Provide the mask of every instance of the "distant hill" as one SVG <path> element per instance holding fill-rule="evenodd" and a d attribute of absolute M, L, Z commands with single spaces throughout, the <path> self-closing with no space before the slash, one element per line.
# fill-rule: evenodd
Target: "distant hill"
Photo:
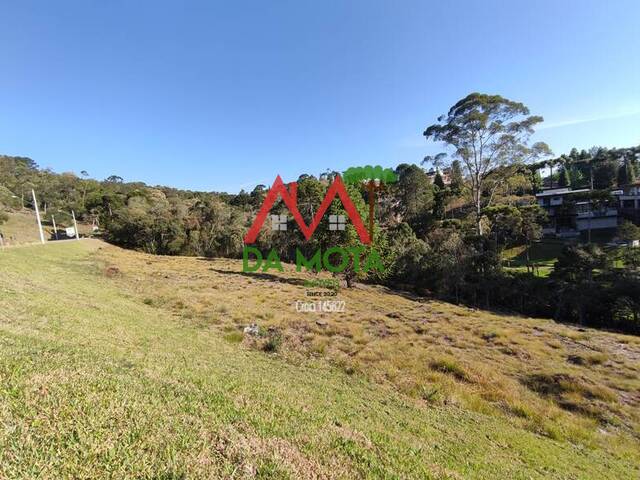
<path fill-rule="evenodd" d="M 6 187 L 4 185 L 0 185 L 0 208 L 5 209 L 20 208 L 20 201 L 17 196 Z"/>

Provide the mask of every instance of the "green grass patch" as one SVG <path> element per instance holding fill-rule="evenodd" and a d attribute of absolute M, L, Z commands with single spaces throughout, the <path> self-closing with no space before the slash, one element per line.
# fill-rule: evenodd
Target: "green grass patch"
<path fill-rule="evenodd" d="M 7 250 L 0 254 L 0 478 L 476 478 L 634 478 L 640 465 L 636 457 L 599 448 L 578 447 L 574 442 L 542 436 L 497 417 L 474 412 L 455 405 L 432 406 L 428 401 L 409 398 L 387 383 L 374 383 L 356 370 L 350 374 L 321 360 L 289 361 L 238 345 L 232 331 L 203 328 L 171 309 L 143 302 L 149 295 L 142 290 L 137 275 L 107 276 L 96 248 L 109 248 L 94 240 Z M 463 379 L 468 373 L 450 357 L 434 365 L 433 375 L 447 374 Z M 215 312 L 215 304 L 198 303 L 206 314 Z M 591 387 L 588 395 L 607 396 Z M 138 255 L 113 249 L 113 255 Z M 243 299 L 249 292 L 233 293 Z M 585 395 L 585 389 L 569 389 Z"/>
<path fill-rule="evenodd" d="M 533 243 L 529 249 L 530 262 L 534 267 L 535 274 L 541 277 L 547 277 L 551 272 L 555 263 L 560 255 L 565 244 L 564 242 L 555 240 L 548 240 L 546 239 L 539 242 Z M 503 263 L 505 267 L 513 271 L 526 272 L 527 260 L 526 247 L 522 246 L 503 251 Z"/>

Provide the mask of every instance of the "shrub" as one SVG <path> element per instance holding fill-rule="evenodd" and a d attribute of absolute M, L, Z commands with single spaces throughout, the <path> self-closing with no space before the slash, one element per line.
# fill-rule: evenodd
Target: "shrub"
<path fill-rule="evenodd" d="M 279 350 L 279 349 L 282 344 L 282 336 L 280 331 L 276 330 L 268 329 L 265 334 L 262 330 L 261 335 L 265 335 L 265 339 L 261 343 L 261 348 L 264 352 L 273 353 Z"/>

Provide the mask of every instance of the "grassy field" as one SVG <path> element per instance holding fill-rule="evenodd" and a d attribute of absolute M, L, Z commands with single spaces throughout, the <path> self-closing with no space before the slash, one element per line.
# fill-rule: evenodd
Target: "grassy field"
<path fill-rule="evenodd" d="M 529 257 L 531 262 L 535 267 L 535 274 L 541 277 L 547 277 L 551 272 L 566 243 L 559 240 L 550 240 L 546 239 L 539 242 L 533 243 L 530 248 Z M 518 271 L 526 271 L 527 262 L 525 246 L 519 246 L 503 252 L 504 266 L 507 268 Z"/>
<path fill-rule="evenodd" d="M 0 230 L 3 234 L 7 245 L 12 245 L 39 242 L 40 241 L 35 213 L 31 212 L 10 212 L 8 220 L 0 226 Z M 45 230 L 45 234 L 48 238 L 49 232 Z"/>
<path fill-rule="evenodd" d="M 3 234 L 7 245 L 19 245 L 40 242 L 39 232 L 36 219 L 35 212 L 30 210 L 24 210 L 5 212 L 9 215 L 8 221 L 0 225 L 0 230 Z M 46 240 L 50 239 L 53 235 L 53 227 L 50 223 L 51 219 L 43 216 L 43 229 Z M 82 235 L 90 235 L 92 226 L 79 223 L 78 228 Z M 59 229 L 73 225 L 71 219 L 57 219 Z"/>
<path fill-rule="evenodd" d="M 555 264 L 561 254 L 564 247 L 570 244 L 561 240 L 553 239 L 544 239 L 540 241 L 532 244 L 529 252 L 531 264 L 535 266 L 534 274 L 540 277 L 548 277 L 553 270 Z M 515 271 L 526 272 L 527 268 L 526 251 L 526 246 L 518 246 L 504 251 L 502 254 L 503 262 L 503 266 L 509 270 Z M 599 244 L 602 249 L 610 254 L 617 252 L 620 253 L 624 250 L 620 247 L 613 247 L 606 245 L 604 242 Z M 614 261 L 614 266 L 621 268 L 624 266 L 623 261 L 619 259 Z"/>
<path fill-rule="evenodd" d="M 496 315 L 406 296 L 377 287 L 363 286 L 337 293 L 346 304 L 346 313 L 296 313 L 293 302 L 305 299 L 307 275 L 288 270 L 280 275 L 244 275 L 237 261 L 152 256 L 121 250 L 94 240 L 10 249 L 0 253 L 0 478 L 549 478 L 637 478 L 640 474 L 640 339 L 633 337 L 557 325 L 550 321 Z M 243 334 L 243 326 L 259 324 L 259 336 Z"/>

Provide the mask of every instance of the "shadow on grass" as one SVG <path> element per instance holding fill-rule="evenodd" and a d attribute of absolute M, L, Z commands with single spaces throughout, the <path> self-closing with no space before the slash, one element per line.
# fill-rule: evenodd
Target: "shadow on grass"
<path fill-rule="evenodd" d="M 386 294 L 399 296 L 408 300 L 419 302 L 426 302 L 437 298 L 432 294 L 428 294 L 420 293 L 413 288 L 404 285 L 400 286 L 378 285 L 372 283 L 368 285 L 375 285 L 380 287 Z"/>
<path fill-rule="evenodd" d="M 535 242 L 530 249 L 529 254 L 531 262 L 536 264 L 552 266 L 561 254 L 563 249 L 567 244 L 563 242 L 546 240 L 548 241 Z M 519 254 L 510 260 L 511 262 L 511 266 L 518 267 L 525 267 L 527 263 L 526 255 L 526 251 L 524 251 Z"/>
<path fill-rule="evenodd" d="M 225 275 L 238 276 L 273 282 L 284 283 L 296 286 L 304 286 L 306 281 L 305 280 L 291 277 L 284 277 L 279 275 L 260 272 L 244 272 L 225 270 L 211 267 L 209 270 L 219 274 Z"/>

